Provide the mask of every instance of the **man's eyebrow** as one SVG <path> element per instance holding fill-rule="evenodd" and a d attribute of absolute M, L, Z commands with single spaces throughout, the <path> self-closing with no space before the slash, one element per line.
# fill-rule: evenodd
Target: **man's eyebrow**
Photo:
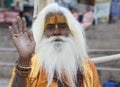
<path fill-rule="evenodd" d="M 55 24 L 47 24 L 47 26 L 51 26 Z"/>
<path fill-rule="evenodd" d="M 63 22 L 57 24 L 63 24 L 67 25 L 67 23 L 63 23 L 65 22 L 61 23 Z"/>
<path fill-rule="evenodd" d="M 47 24 L 46 28 L 49 28 L 54 26 L 54 24 Z"/>

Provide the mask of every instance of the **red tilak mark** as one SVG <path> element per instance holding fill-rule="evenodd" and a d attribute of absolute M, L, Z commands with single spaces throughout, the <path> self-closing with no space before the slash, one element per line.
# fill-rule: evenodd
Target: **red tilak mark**
<path fill-rule="evenodd" d="M 56 25 L 58 21 L 57 16 L 58 15 L 55 15 L 55 18 L 54 21 Z"/>

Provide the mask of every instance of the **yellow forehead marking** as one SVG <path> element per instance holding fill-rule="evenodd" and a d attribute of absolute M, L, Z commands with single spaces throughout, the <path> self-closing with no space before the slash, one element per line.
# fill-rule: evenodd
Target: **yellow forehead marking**
<path fill-rule="evenodd" d="M 57 14 L 56 15 L 52 15 L 47 17 L 45 23 L 45 27 L 49 24 L 53 24 L 62 23 L 66 23 L 67 25 L 67 21 L 65 17 L 61 15 Z"/>
<path fill-rule="evenodd" d="M 55 28 L 58 28 L 58 25 L 56 23 Z"/>

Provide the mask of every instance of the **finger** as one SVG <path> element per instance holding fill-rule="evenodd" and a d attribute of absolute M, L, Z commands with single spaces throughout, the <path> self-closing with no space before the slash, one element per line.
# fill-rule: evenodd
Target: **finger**
<path fill-rule="evenodd" d="M 30 41 L 33 42 L 34 40 L 33 34 L 32 31 L 29 31 L 28 36 L 29 34 Z"/>
<path fill-rule="evenodd" d="M 17 27 L 19 28 L 17 28 L 19 33 L 22 32 L 22 22 L 20 17 L 18 15 L 17 20 Z"/>
<path fill-rule="evenodd" d="M 14 22 L 12 22 L 12 28 L 15 34 L 16 32 L 16 34 L 19 33 L 18 29 L 17 28 L 17 24 Z"/>
<path fill-rule="evenodd" d="M 27 32 L 26 23 L 26 19 L 24 18 L 22 18 L 22 26 L 23 24 L 22 29 L 23 32 Z"/>
<path fill-rule="evenodd" d="M 14 35 L 14 31 L 12 27 L 10 26 L 9 25 L 9 29 L 8 29 L 10 33 L 10 35 L 13 39 Z"/>

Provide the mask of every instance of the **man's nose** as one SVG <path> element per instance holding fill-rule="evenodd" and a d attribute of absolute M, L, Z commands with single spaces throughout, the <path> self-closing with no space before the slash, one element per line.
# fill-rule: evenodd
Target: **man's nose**
<path fill-rule="evenodd" d="M 55 36 L 60 35 L 61 35 L 60 32 L 61 31 L 57 28 L 55 28 L 53 33 Z"/>

